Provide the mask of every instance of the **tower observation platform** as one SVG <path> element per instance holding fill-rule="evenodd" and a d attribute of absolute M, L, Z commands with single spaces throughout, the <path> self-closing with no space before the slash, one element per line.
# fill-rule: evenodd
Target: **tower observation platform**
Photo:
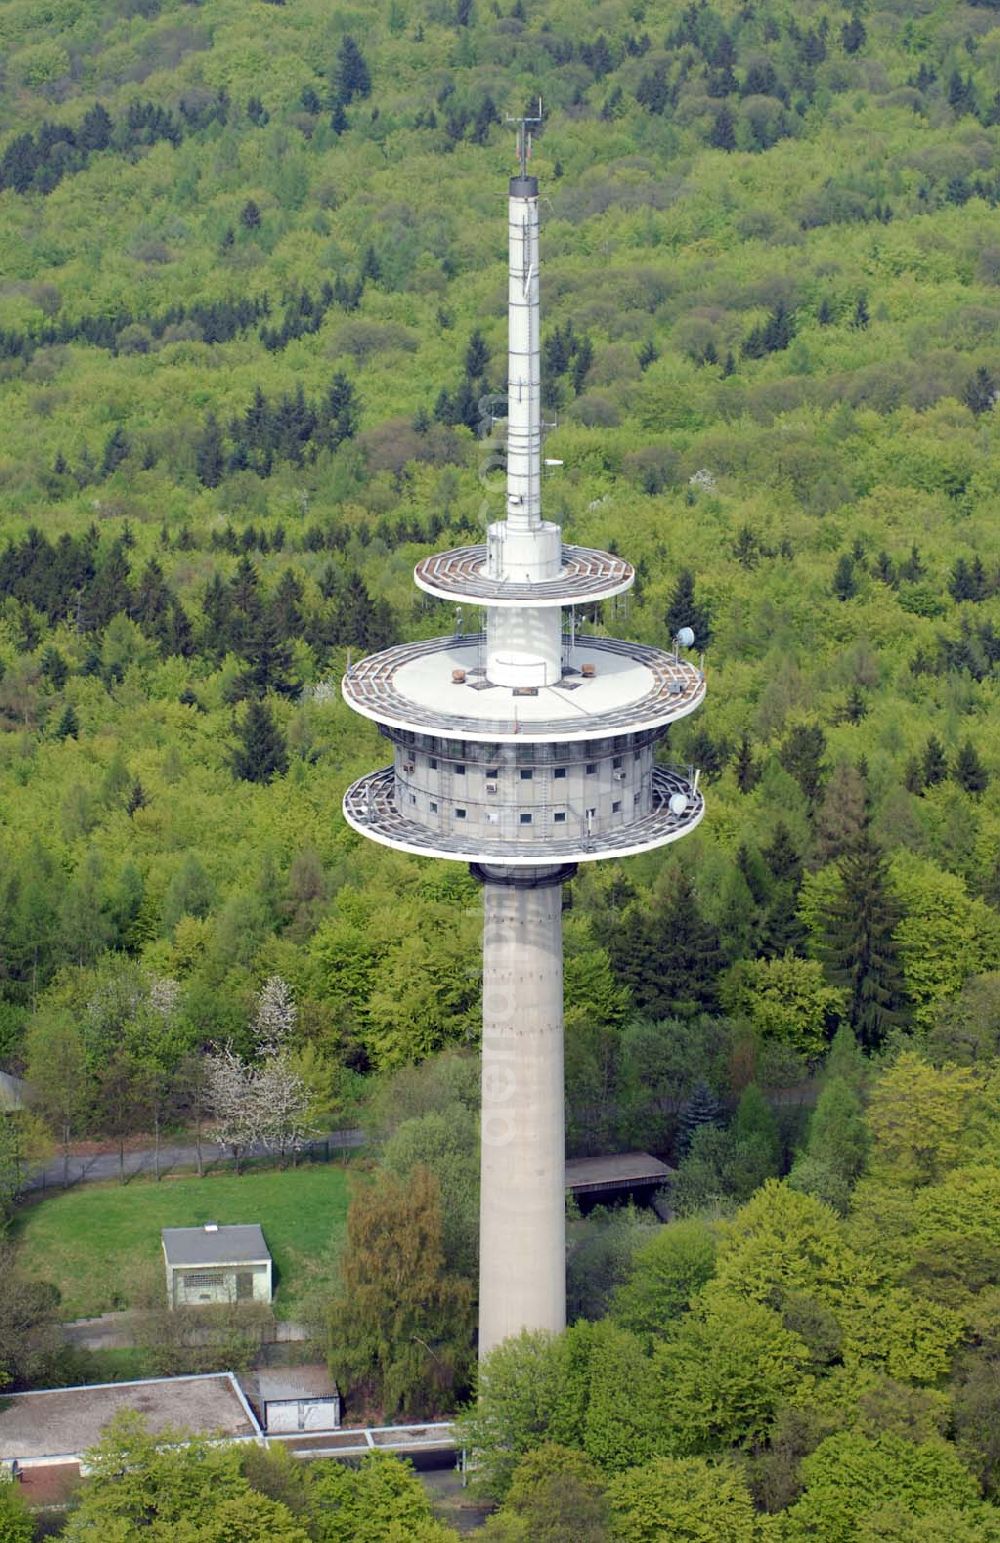
<path fill-rule="evenodd" d="M 341 688 L 349 706 L 377 723 L 392 746 L 392 764 L 359 779 L 344 796 L 344 818 L 365 837 L 406 852 L 469 863 L 484 889 L 482 1125 L 479 1354 L 525 1328 L 558 1331 L 565 1323 L 564 1147 L 561 886 L 582 862 L 647 852 L 683 837 L 700 822 L 705 808 L 694 771 L 658 764 L 654 749 L 671 723 L 698 709 L 706 691 L 702 671 L 678 652 L 576 632 L 572 608 L 622 595 L 634 582 L 634 569 L 618 555 L 563 544 L 561 528 L 543 518 L 539 305 L 538 182 L 526 172 L 523 153 L 521 175 L 511 178 L 508 203 L 509 329 L 506 517 L 489 526 L 486 543 L 426 557 L 415 568 L 416 585 L 437 598 L 483 610 L 481 630 L 388 648 L 351 666 Z"/>

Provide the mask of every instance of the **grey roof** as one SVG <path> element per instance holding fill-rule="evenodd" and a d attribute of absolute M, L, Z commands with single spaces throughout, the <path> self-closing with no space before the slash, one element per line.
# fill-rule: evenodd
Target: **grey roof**
<path fill-rule="evenodd" d="M 221 1225 L 216 1228 L 205 1227 L 163 1228 L 161 1233 L 166 1261 L 171 1266 L 205 1266 L 231 1264 L 266 1263 L 271 1257 L 259 1224 L 242 1225 Z"/>
<path fill-rule="evenodd" d="M 338 1390 L 326 1366 L 315 1364 L 301 1366 L 258 1370 L 257 1377 L 260 1403 L 306 1399 L 331 1398 L 338 1397 Z"/>
<path fill-rule="evenodd" d="M 205 1434 L 218 1433 L 233 1438 L 256 1436 L 260 1429 L 229 1372 L 3 1395 L 0 1401 L 0 1459 L 16 1458 L 73 1457 L 95 1444 L 108 1420 L 123 1409 L 137 1410 L 145 1417 L 149 1431 L 156 1435 L 165 1428 L 188 1428 Z"/>

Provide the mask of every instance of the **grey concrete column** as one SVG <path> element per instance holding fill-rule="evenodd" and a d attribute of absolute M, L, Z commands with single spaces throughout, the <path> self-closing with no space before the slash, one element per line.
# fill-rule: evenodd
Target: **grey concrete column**
<path fill-rule="evenodd" d="M 565 1202 L 564 1087 L 561 883 L 542 879 L 543 888 L 514 887 L 486 879 L 484 886 L 484 937 L 479 1344 L 480 1357 L 521 1329 L 560 1331 L 565 1325 Z"/>

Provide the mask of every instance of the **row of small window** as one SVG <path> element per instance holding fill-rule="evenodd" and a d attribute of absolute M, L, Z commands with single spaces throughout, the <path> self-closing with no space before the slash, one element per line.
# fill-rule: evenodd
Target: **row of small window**
<path fill-rule="evenodd" d="M 534 822 L 532 813 L 520 813 L 519 821 L 522 826 L 530 825 Z M 566 823 L 566 811 L 553 811 L 552 818 L 554 823 Z M 461 806 L 453 809 L 453 816 L 457 819 L 467 819 L 467 810 Z M 615 800 L 611 806 L 612 813 L 619 813 L 622 808 L 622 800 Z M 486 816 L 488 822 L 497 823 L 500 816 L 489 810 Z M 434 800 L 429 800 L 429 812 L 438 813 L 438 802 Z M 597 808 L 586 809 L 586 816 L 590 818 L 596 818 Z M 416 795 L 410 793 L 410 805 L 416 805 Z"/>
<path fill-rule="evenodd" d="M 500 772 L 499 766 L 485 769 L 486 780 L 495 780 L 499 778 Z M 567 767 L 558 766 L 552 769 L 552 774 L 555 779 L 564 779 L 567 775 Z M 523 768 L 519 772 L 520 781 L 532 780 L 535 769 Z M 455 763 L 451 767 L 454 774 L 463 776 L 466 772 L 466 764 Z M 594 763 L 585 763 L 585 771 L 587 775 L 597 774 L 598 763 Z M 623 757 L 619 755 L 612 759 L 612 769 L 622 768 Z M 438 757 L 430 756 L 428 760 L 429 769 L 438 769 Z M 641 756 L 637 751 L 634 758 L 636 762 L 640 762 Z"/>

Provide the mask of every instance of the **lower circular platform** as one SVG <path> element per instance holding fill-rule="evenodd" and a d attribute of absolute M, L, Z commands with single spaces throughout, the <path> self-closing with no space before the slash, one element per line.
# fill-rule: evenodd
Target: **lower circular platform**
<path fill-rule="evenodd" d="M 503 867 L 541 867 L 639 855 L 684 837 L 700 823 L 704 813 L 704 800 L 690 779 L 676 770 L 657 766 L 653 769 L 652 809 L 645 817 L 604 831 L 597 831 L 589 838 L 547 836 L 541 840 L 485 840 L 477 834 L 474 845 L 461 832 L 452 836 L 433 831 L 400 813 L 395 801 L 395 775 L 393 767 L 385 767 L 356 781 L 346 792 L 342 808 L 348 824 L 359 833 L 383 845 L 416 855 Z M 679 793 L 687 800 L 681 813 L 671 811 L 670 798 Z"/>

